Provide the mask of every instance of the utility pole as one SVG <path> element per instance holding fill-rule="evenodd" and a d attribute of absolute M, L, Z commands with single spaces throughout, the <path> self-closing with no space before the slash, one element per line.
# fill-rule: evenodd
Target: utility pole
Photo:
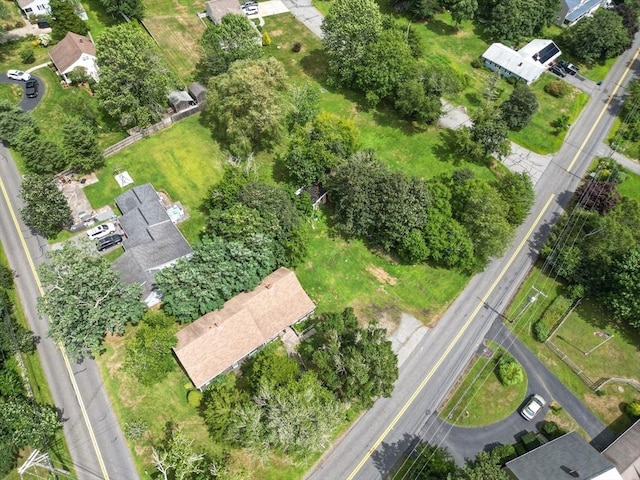
<path fill-rule="evenodd" d="M 545 294 L 540 290 L 535 287 L 532 286 L 531 289 L 535 290 L 536 293 L 533 296 L 529 297 L 529 301 L 525 304 L 520 312 L 512 319 L 509 321 L 512 323 L 516 322 L 525 312 L 532 304 L 536 302 L 540 295 L 544 296 L 546 299 L 547 295 Z"/>
<path fill-rule="evenodd" d="M 32 467 L 39 467 L 49 471 L 53 476 L 53 477 L 57 479 L 57 473 L 66 476 L 64 477 L 72 478 L 69 471 L 61 469 L 55 468 L 51 462 L 48 453 L 41 453 L 38 449 L 32 451 L 24 464 L 17 469 L 21 479 L 24 479 L 23 474 L 27 474 L 39 477 L 41 476 L 37 473 L 29 472 L 27 470 Z"/>

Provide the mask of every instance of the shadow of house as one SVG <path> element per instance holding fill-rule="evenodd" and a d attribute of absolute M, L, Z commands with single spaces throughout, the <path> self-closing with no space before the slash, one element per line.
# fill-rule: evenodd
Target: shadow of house
<path fill-rule="evenodd" d="M 557 480 L 579 478 L 585 480 L 623 480 L 613 464 L 590 445 L 576 432 L 570 432 L 506 463 L 505 469 L 509 477 L 515 480 Z"/>
<path fill-rule="evenodd" d="M 237 0 L 214 0 L 205 3 L 205 7 L 207 15 L 214 23 L 220 24 L 223 17 L 227 14 L 232 14 L 245 15 L 240 6 Z"/>
<path fill-rule="evenodd" d="M 168 98 L 169 103 L 176 113 L 178 112 L 183 111 L 196 104 L 196 103 L 189 93 L 185 91 L 176 90 L 169 93 Z"/>
<path fill-rule="evenodd" d="M 638 420 L 603 451 L 603 455 L 614 464 L 624 480 L 640 480 L 640 420 Z"/>
<path fill-rule="evenodd" d="M 123 246 L 125 251 L 113 264 L 114 268 L 118 271 L 123 282 L 142 285 L 143 291 L 143 300 L 149 307 L 160 302 L 160 296 L 153 288 L 153 280 L 156 272 L 174 263 L 179 259 L 190 255 L 192 250 L 185 238 L 173 223 L 160 201 L 160 198 L 151 184 L 144 184 L 133 188 L 116 197 L 115 201 L 122 214 L 119 221 L 125 235 Z"/>
<path fill-rule="evenodd" d="M 286 268 L 282 267 L 266 277 L 252 292 L 243 292 L 226 302 L 223 308 L 204 315 L 177 333 L 178 344 L 173 349 L 178 360 L 196 388 L 202 390 L 217 376 L 236 367 L 247 357 L 282 334 L 292 325 L 303 320 L 313 314 L 315 306 L 300 284 L 294 272 Z"/>

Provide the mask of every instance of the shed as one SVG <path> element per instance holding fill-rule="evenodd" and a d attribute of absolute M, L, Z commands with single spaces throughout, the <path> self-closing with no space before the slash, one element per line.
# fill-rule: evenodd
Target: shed
<path fill-rule="evenodd" d="M 206 12 L 208 17 L 214 22 L 220 24 L 223 17 L 228 14 L 233 14 L 244 15 L 244 13 L 240 7 L 240 5 L 237 0 L 214 0 L 205 3 Z"/>
<path fill-rule="evenodd" d="M 188 91 L 192 98 L 198 103 L 203 103 L 206 101 L 206 97 L 207 89 L 203 85 L 198 82 L 192 82 L 188 87 Z"/>
<path fill-rule="evenodd" d="M 194 105 L 195 105 L 195 101 L 188 92 L 184 91 L 173 91 L 169 93 L 168 98 L 170 104 L 175 111 L 178 112 L 185 110 Z"/>

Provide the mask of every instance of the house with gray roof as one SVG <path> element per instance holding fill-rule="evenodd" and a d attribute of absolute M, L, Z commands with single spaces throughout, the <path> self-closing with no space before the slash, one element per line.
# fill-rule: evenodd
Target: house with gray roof
<path fill-rule="evenodd" d="M 512 77 L 520 81 L 530 84 L 539 78 L 552 62 L 562 54 L 557 45 L 552 40 L 540 39 L 534 39 L 517 51 L 510 48 L 500 43 L 494 43 L 484 52 L 482 56 L 485 66 L 491 70 L 507 78 Z"/>
<path fill-rule="evenodd" d="M 637 420 L 633 425 L 622 434 L 610 445 L 603 451 L 603 455 L 614 464 L 624 480 L 640 480 L 640 420 Z"/>
<path fill-rule="evenodd" d="M 240 6 L 239 2 L 236 0 L 213 0 L 205 3 L 205 7 L 207 15 L 214 23 L 220 24 L 223 17 L 228 14 L 232 14 L 245 15 Z"/>
<path fill-rule="evenodd" d="M 156 272 L 175 263 L 178 259 L 190 256 L 192 250 L 185 238 L 171 220 L 157 193 L 151 184 L 144 184 L 130 189 L 118 196 L 115 201 L 122 214 L 119 218 L 119 222 L 125 235 L 123 246 L 125 251 L 113 264 L 114 268 L 118 271 L 124 283 L 137 283 L 143 287 L 143 300 L 150 306 L 160 302 L 159 294 L 153 290 L 153 280 Z"/>
<path fill-rule="evenodd" d="M 566 27 L 573 25 L 583 18 L 590 16 L 600 7 L 611 3 L 611 0 L 561 0 L 561 8 L 556 21 L 558 25 Z"/>
<path fill-rule="evenodd" d="M 505 470 L 511 479 L 518 480 L 570 480 L 576 478 L 583 480 L 622 480 L 620 474 L 612 463 L 589 444 L 576 432 L 570 432 L 506 463 Z"/>

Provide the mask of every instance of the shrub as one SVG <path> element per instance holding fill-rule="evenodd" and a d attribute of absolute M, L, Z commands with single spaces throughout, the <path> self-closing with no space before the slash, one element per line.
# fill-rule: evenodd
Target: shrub
<path fill-rule="evenodd" d="M 69 81 L 70 80 L 72 85 L 77 85 L 87 80 L 88 76 L 87 69 L 81 66 L 77 66 L 68 74 Z"/>
<path fill-rule="evenodd" d="M 481 58 L 482 57 L 475 57 L 471 62 L 472 69 L 473 68 L 480 68 L 483 66 L 483 62 Z"/>
<path fill-rule="evenodd" d="M 0 288 L 9 289 L 13 288 L 14 284 L 14 274 L 13 270 L 2 264 L 0 264 Z"/>
<path fill-rule="evenodd" d="M 496 455 L 500 459 L 500 463 L 504 464 L 517 456 L 516 451 L 516 447 L 510 444 L 508 445 L 499 445 L 492 449 L 491 453 Z"/>
<path fill-rule="evenodd" d="M 550 440 L 552 440 L 561 436 L 566 432 L 558 426 L 557 422 L 549 421 L 545 421 L 542 427 L 542 431 L 545 436 Z"/>
<path fill-rule="evenodd" d="M 635 401 L 627 404 L 625 408 L 625 411 L 628 416 L 632 418 L 636 418 L 640 417 L 640 401 Z"/>
<path fill-rule="evenodd" d="M 507 353 L 503 354 L 498 362 L 497 369 L 497 375 L 501 383 L 505 386 L 510 386 L 518 384 L 524 381 L 524 372 L 522 368 L 512 355 Z"/>
<path fill-rule="evenodd" d="M 28 46 L 28 47 L 23 48 L 20 53 L 20 57 L 23 63 L 28 64 L 33 63 L 35 60 L 35 56 L 33 48 Z"/>
<path fill-rule="evenodd" d="M 567 83 L 563 81 L 559 80 L 555 80 L 548 83 L 544 88 L 545 92 L 555 97 L 560 98 L 565 96 L 569 91 L 569 87 Z"/>
<path fill-rule="evenodd" d="M 533 326 L 533 332 L 534 338 L 538 341 L 542 343 L 546 342 L 549 336 L 549 330 L 547 326 L 541 321 L 536 321 Z"/>
<path fill-rule="evenodd" d="M 293 46 L 293 51 L 297 53 L 301 51 L 302 45 L 300 42 L 295 42 Z"/>
<path fill-rule="evenodd" d="M 202 392 L 201 392 L 197 390 L 190 390 L 187 395 L 187 401 L 189 405 L 196 409 L 200 406 L 203 396 Z"/>
<path fill-rule="evenodd" d="M 128 439 L 133 440 L 138 440 L 142 439 L 145 433 L 148 429 L 146 422 L 140 419 L 136 419 L 129 422 L 126 422 L 124 426 L 124 434 Z"/>
<path fill-rule="evenodd" d="M 269 46 L 272 42 L 270 35 L 266 31 L 262 33 L 262 45 L 265 46 Z"/>
<path fill-rule="evenodd" d="M 527 451 L 531 451 L 541 445 L 540 439 L 538 437 L 534 432 L 526 432 L 521 438 L 521 442 Z"/>

